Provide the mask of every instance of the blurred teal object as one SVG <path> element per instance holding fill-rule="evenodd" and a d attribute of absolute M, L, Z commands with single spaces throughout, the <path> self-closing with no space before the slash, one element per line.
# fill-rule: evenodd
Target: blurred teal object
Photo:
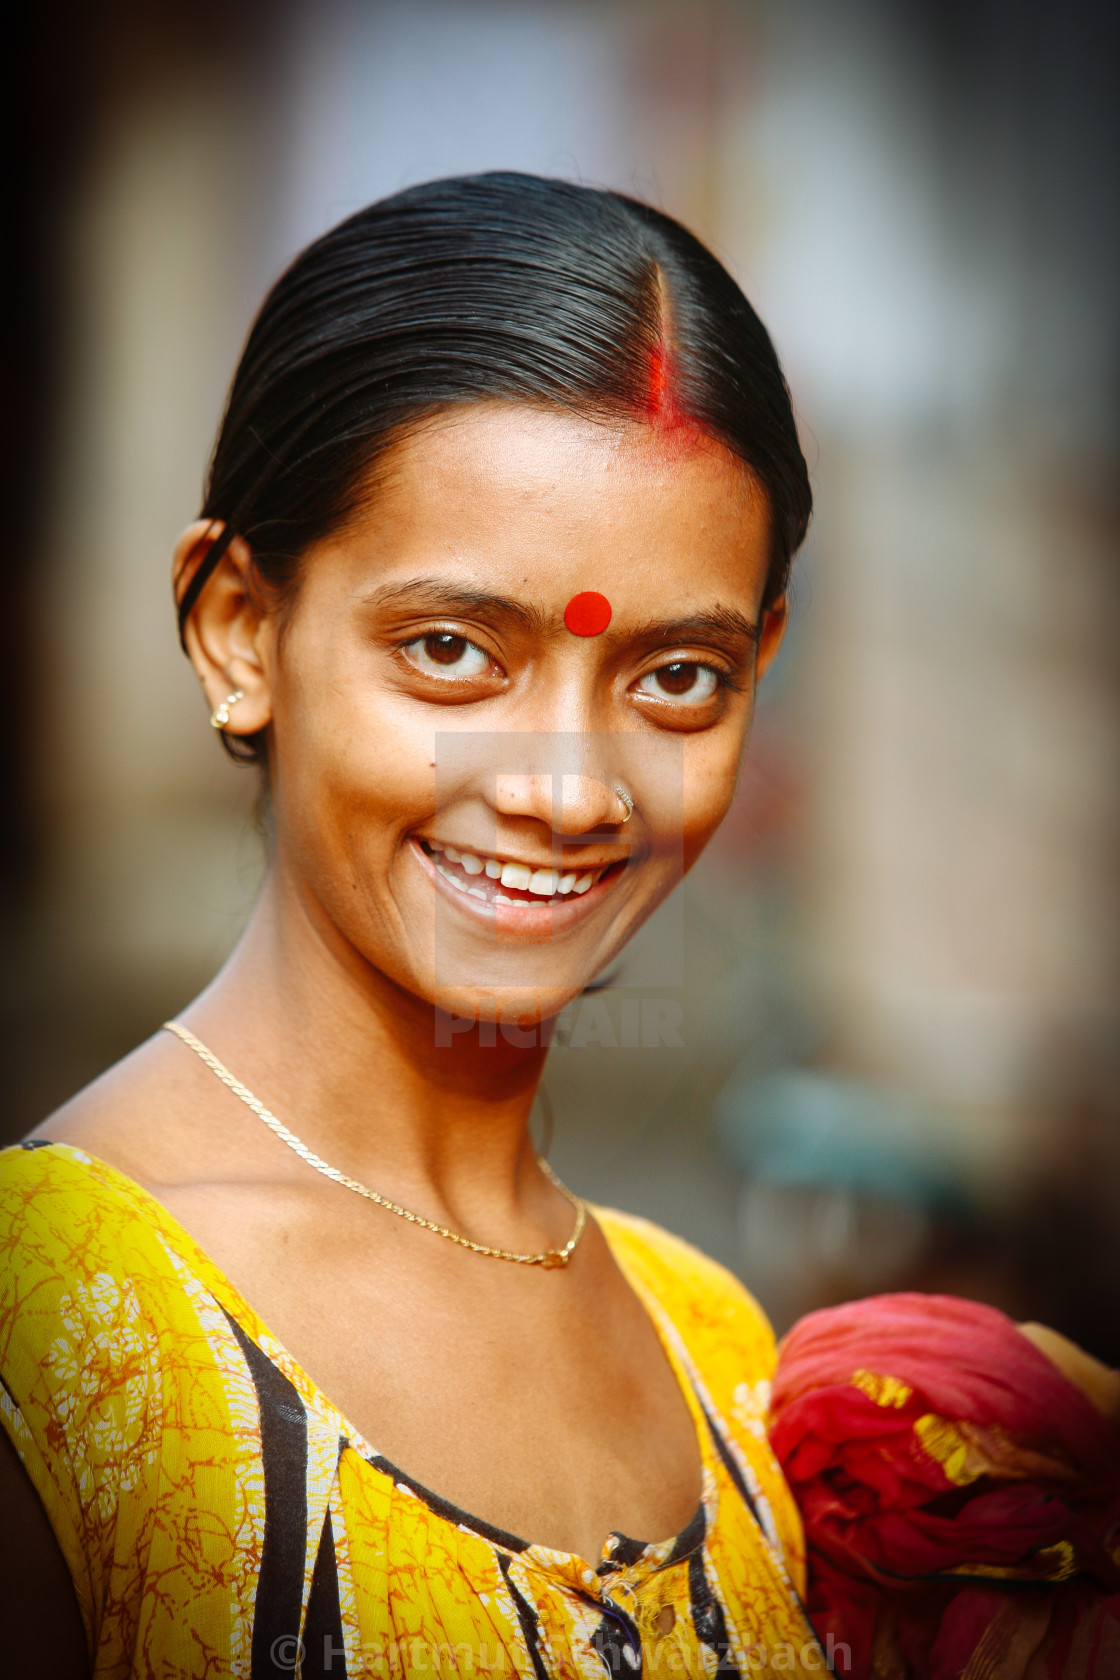
<path fill-rule="evenodd" d="M 855 1194 L 907 1201 L 925 1208 L 965 1213 L 972 1202 L 960 1161 L 956 1159 L 936 1110 L 909 1098 L 842 1076 L 791 1068 L 764 1074 L 740 1068 L 717 1097 L 714 1120 L 717 1137 L 728 1159 L 749 1178 L 777 1185 L 842 1189 Z"/>

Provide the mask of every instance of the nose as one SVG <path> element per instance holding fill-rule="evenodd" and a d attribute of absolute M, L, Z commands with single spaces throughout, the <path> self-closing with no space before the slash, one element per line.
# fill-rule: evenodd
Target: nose
<path fill-rule="evenodd" d="M 619 826 L 625 813 L 624 805 L 608 784 L 593 777 L 571 774 L 555 777 L 551 774 L 503 774 L 496 778 L 495 807 L 501 815 L 534 818 L 546 824 L 553 832 L 569 835 L 587 834 L 607 826 Z M 555 796 L 559 782 L 559 798 Z"/>

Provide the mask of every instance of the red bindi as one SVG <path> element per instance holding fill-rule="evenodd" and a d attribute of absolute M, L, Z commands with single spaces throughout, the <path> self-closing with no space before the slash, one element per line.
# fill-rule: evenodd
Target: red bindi
<path fill-rule="evenodd" d="M 569 602 L 564 613 L 564 620 L 567 627 L 573 634 L 585 637 L 596 636 L 603 632 L 610 623 L 612 611 L 609 601 L 600 593 L 593 591 L 578 592 Z"/>

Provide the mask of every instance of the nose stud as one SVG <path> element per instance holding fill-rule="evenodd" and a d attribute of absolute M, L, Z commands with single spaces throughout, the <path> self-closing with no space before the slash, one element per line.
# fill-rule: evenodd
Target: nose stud
<path fill-rule="evenodd" d="M 612 790 L 625 807 L 625 814 L 621 819 L 622 824 L 629 822 L 634 810 L 634 801 L 619 784 L 614 784 Z"/>

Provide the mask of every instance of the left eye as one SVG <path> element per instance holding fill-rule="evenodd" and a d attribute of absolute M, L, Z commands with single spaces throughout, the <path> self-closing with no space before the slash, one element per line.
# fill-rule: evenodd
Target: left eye
<path fill-rule="evenodd" d="M 697 706 L 710 700 L 718 687 L 719 679 L 713 668 L 694 662 L 676 661 L 645 674 L 637 685 L 640 692 L 680 705 Z"/>
<path fill-rule="evenodd" d="M 433 633 L 420 638 L 404 647 L 404 654 L 414 666 L 425 673 L 447 678 L 477 677 L 486 673 L 492 665 L 489 656 L 480 648 L 462 636 L 451 633 Z"/>

